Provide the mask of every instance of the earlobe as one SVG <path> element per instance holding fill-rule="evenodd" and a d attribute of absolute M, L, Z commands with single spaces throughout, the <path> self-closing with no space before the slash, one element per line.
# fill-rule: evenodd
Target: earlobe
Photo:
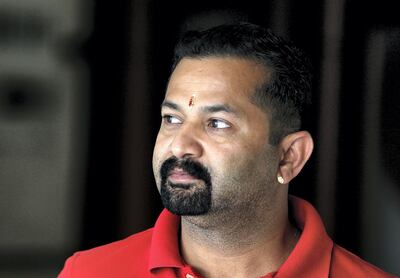
<path fill-rule="evenodd" d="M 280 152 L 281 158 L 278 170 L 277 177 L 281 177 L 280 181 L 283 180 L 285 184 L 289 183 L 290 181 L 298 175 L 311 155 L 313 148 L 313 141 L 311 135 L 306 131 L 301 131 L 292 133 L 283 138 L 280 144 Z"/>

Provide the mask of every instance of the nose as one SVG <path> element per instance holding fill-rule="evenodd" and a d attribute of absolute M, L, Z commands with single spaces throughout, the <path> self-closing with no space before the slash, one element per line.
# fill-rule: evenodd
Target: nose
<path fill-rule="evenodd" d="M 194 130 L 194 129 L 189 126 L 182 126 L 177 132 L 170 145 L 170 149 L 173 155 L 179 158 L 197 158 L 201 156 L 203 152 L 202 144 L 199 141 L 198 134 Z"/>

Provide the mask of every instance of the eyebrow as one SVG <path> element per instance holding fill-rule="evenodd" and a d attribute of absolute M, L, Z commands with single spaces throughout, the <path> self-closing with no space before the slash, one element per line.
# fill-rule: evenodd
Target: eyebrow
<path fill-rule="evenodd" d="M 223 112 L 236 114 L 236 111 L 231 106 L 222 104 L 218 104 L 216 105 L 206 106 L 201 108 L 202 111 L 205 112 L 210 113 Z"/>
<path fill-rule="evenodd" d="M 171 109 L 180 111 L 181 109 L 179 105 L 170 101 L 166 100 L 162 102 L 161 107 L 162 108 L 164 107 L 169 108 Z"/>
<path fill-rule="evenodd" d="M 217 105 L 213 105 L 201 107 L 201 111 L 205 113 L 211 113 L 224 112 L 234 114 L 238 114 L 238 113 L 234 108 L 227 104 L 215 104 Z M 161 104 L 161 108 L 169 108 L 174 110 L 181 111 L 181 106 L 173 102 L 166 100 Z"/>

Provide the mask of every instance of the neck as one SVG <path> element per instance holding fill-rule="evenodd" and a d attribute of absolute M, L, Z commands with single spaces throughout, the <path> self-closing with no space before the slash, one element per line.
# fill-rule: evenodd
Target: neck
<path fill-rule="evenodd" d="M 277 203 L 282 205 L 267 209 L 243 210 L 247 212 L 228 217 L 214 214 L 198 217 L 182 217 L 181 244 L 182 257 L 202 275 L 207 278 L 218 277 L 232 277 L 232 273 L 237 277 L 259 277 L 277 270 L 286 259 L 297 241 L 295 229 L 288 221 L 287 201 Z"/>

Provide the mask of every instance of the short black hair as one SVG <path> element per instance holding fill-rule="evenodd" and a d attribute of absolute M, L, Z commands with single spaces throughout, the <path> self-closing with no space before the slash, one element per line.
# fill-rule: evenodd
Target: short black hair
<path fill-rule="evenodd" d="M 277 145 L 284 136 L 301 129 L 301 113 L 310 100 L 311 88 L 311 65 L 305 54 L 290 42 L 274 34 L 269 29 L 246 22 L 237 23 L 221 25 L 200 31 L 187 31 L 180 39 L 175 48 L 173 65 L 172 70 L 174 70 L 178 63 L 184 58 L 228 57 L 249 59 L 263 65 L 270 71 L 271 75 L 267 75 L 265 80 L 261 86 L 255 90 L 252 99 L 254 103 L 266 111 L 270 116 L 270 123 L 271 131 L 269 142 L 273 145 Z"/>

